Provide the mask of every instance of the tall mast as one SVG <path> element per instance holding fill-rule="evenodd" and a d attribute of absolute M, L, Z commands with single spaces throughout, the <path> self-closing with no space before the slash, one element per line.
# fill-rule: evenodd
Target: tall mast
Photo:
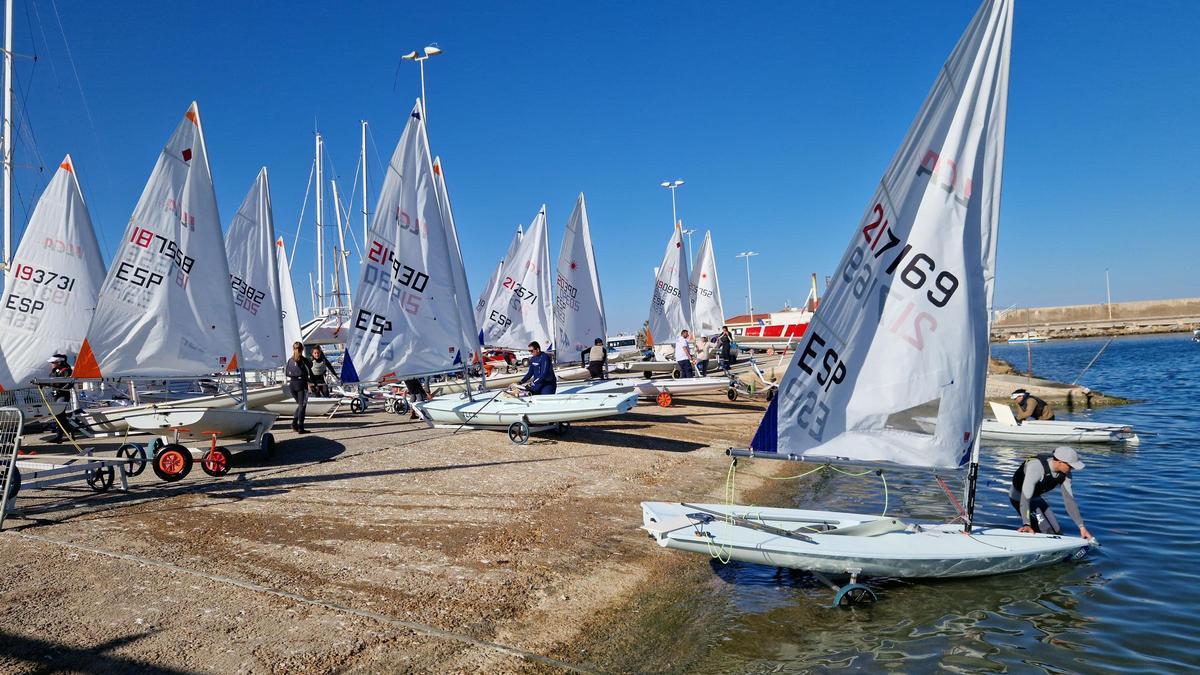
<path fill-rule="evenodd" d="M 11 260 L 12 246 L 12 152 L 13 145 L 12 132 L 13 54 L 13 0 L 5 0 L 4 67 L 3 116 L 3 215 L 4 241 L 3 262 L 6 271 Z"/>
<path fill-rule="evenodd" d="M 367 154 L 366 149 L 367 127 L 367 120 L 361 120 L 361 159 L 362 207 L 363 245 L 366 248 L 368 240 L 368 198 L 367 175 Z"/>
<path fill-rule="evenodd" d="M 343 308 L 342 299 L 343 293 L 349 294 L 350 288 L 347 265 L 348 252 L 345 247 L 344 234 L 342 220 L 342 213 L 339 196 L 335 180 L 331 180 L 331 188 L 335 211 L 335 217 L 337 226 L 339 247 L 337 253 L 338 261 L 334 264 L 340 266 L 342 277 L 341 285 L 337 283 L 335 269 L 335 287 L 338 287 L 335 304 L 340 315 Z"/>
<path fill-rule="evenodd" d="M 316 308 L 318 316 L 325 316 L 324 269 L 323 203 L 323 166 L 322 139 L 319 132 L 315 135 L 316 191 L 315 211 L 316 215 L 316 239 L 317 293 L 316 297 L 317 302 Z"/>

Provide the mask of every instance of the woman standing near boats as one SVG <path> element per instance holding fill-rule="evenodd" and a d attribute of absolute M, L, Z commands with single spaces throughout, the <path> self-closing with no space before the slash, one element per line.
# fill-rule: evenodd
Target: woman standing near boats
<path fill-rule="evenodd" d="M 294 342 L 292 349 L 292 355 L 285 367 L 285 371 L 288 381 L 287 386 L 289 392 L 297 403 L 292 422 L 292 429 L 298 433 L 309 433 L 304 428 L 304 421 L 308 399 L 308 389 L 313 376 L 313 369 L 309 362 L 304 356 L 302 343 Z M 320 348 L 314 348 L 314 353 L 318 352 Z"/>
<path fill-rule="evenodd" d="M 319 345 L 314 345 L 311 350 L 311 370 L 309 378 L 311 392 L 314 396 L 323 397 L 328 397 L 330 394 L 326 376 L 331 370 L 330 364 Z"/>

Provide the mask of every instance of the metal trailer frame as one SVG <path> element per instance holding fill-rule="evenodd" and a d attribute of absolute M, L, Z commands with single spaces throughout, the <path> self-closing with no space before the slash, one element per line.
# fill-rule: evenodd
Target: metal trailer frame
<path fill-rule="evenodd" d="M 0 411 L 0 498 L 0 530 L 9 514 L 17 513 L 16 498 L 22 489 L 43 489 L 83 479 L 95 492 L 106 492 L 119 480 L 121 491 L 128 491 L 128 458 L 93 458 L 90 448 L 82 455 L 20 456 L 24 417 L 20 409 L 13 407 L 2 407 Z"/>
<path fill-rule="evenodd" d="M 736 377 L 731 377 L 731 384 L 726 397 L 731 401 L 736 401 L 739 396 L 745 396 L 751 399 L 762 397 L 767 401 L 771 401 L 778 392 L 779 383 L 767 380 L 765 374 L 755 360 L 751 358 L 749 362 L 752 371 L 762 386 L 758 386 L 754 383 L 748 384 Z"/>

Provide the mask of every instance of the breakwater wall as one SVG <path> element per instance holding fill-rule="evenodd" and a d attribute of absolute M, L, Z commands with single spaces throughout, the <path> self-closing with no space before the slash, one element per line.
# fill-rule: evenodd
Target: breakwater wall
<path fill-rule="evenodd" d="M 991 336 L 993 340 L 1000 341 L 1031 331 L 1048 338 L 1087 337 L 1159 333 L 1188 332 L 1200 326 L 1200 298 L 1137 301 L 1120 303 L 1013 309 L 999 312 L 992 325 Z"/>

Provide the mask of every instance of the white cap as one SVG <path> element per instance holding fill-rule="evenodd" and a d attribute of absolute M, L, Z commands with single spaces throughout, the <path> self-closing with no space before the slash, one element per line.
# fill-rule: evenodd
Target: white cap
<path fill-rule="evenodd" d="M 1053 458 L 1066 463 L 1071 466 L 1073 470 L 1080 470 L 1084 469 L 1084 464 L 1080 459 L 1076 450 L 1068 446 L 1058 446 L 1053 453 Z"/>

